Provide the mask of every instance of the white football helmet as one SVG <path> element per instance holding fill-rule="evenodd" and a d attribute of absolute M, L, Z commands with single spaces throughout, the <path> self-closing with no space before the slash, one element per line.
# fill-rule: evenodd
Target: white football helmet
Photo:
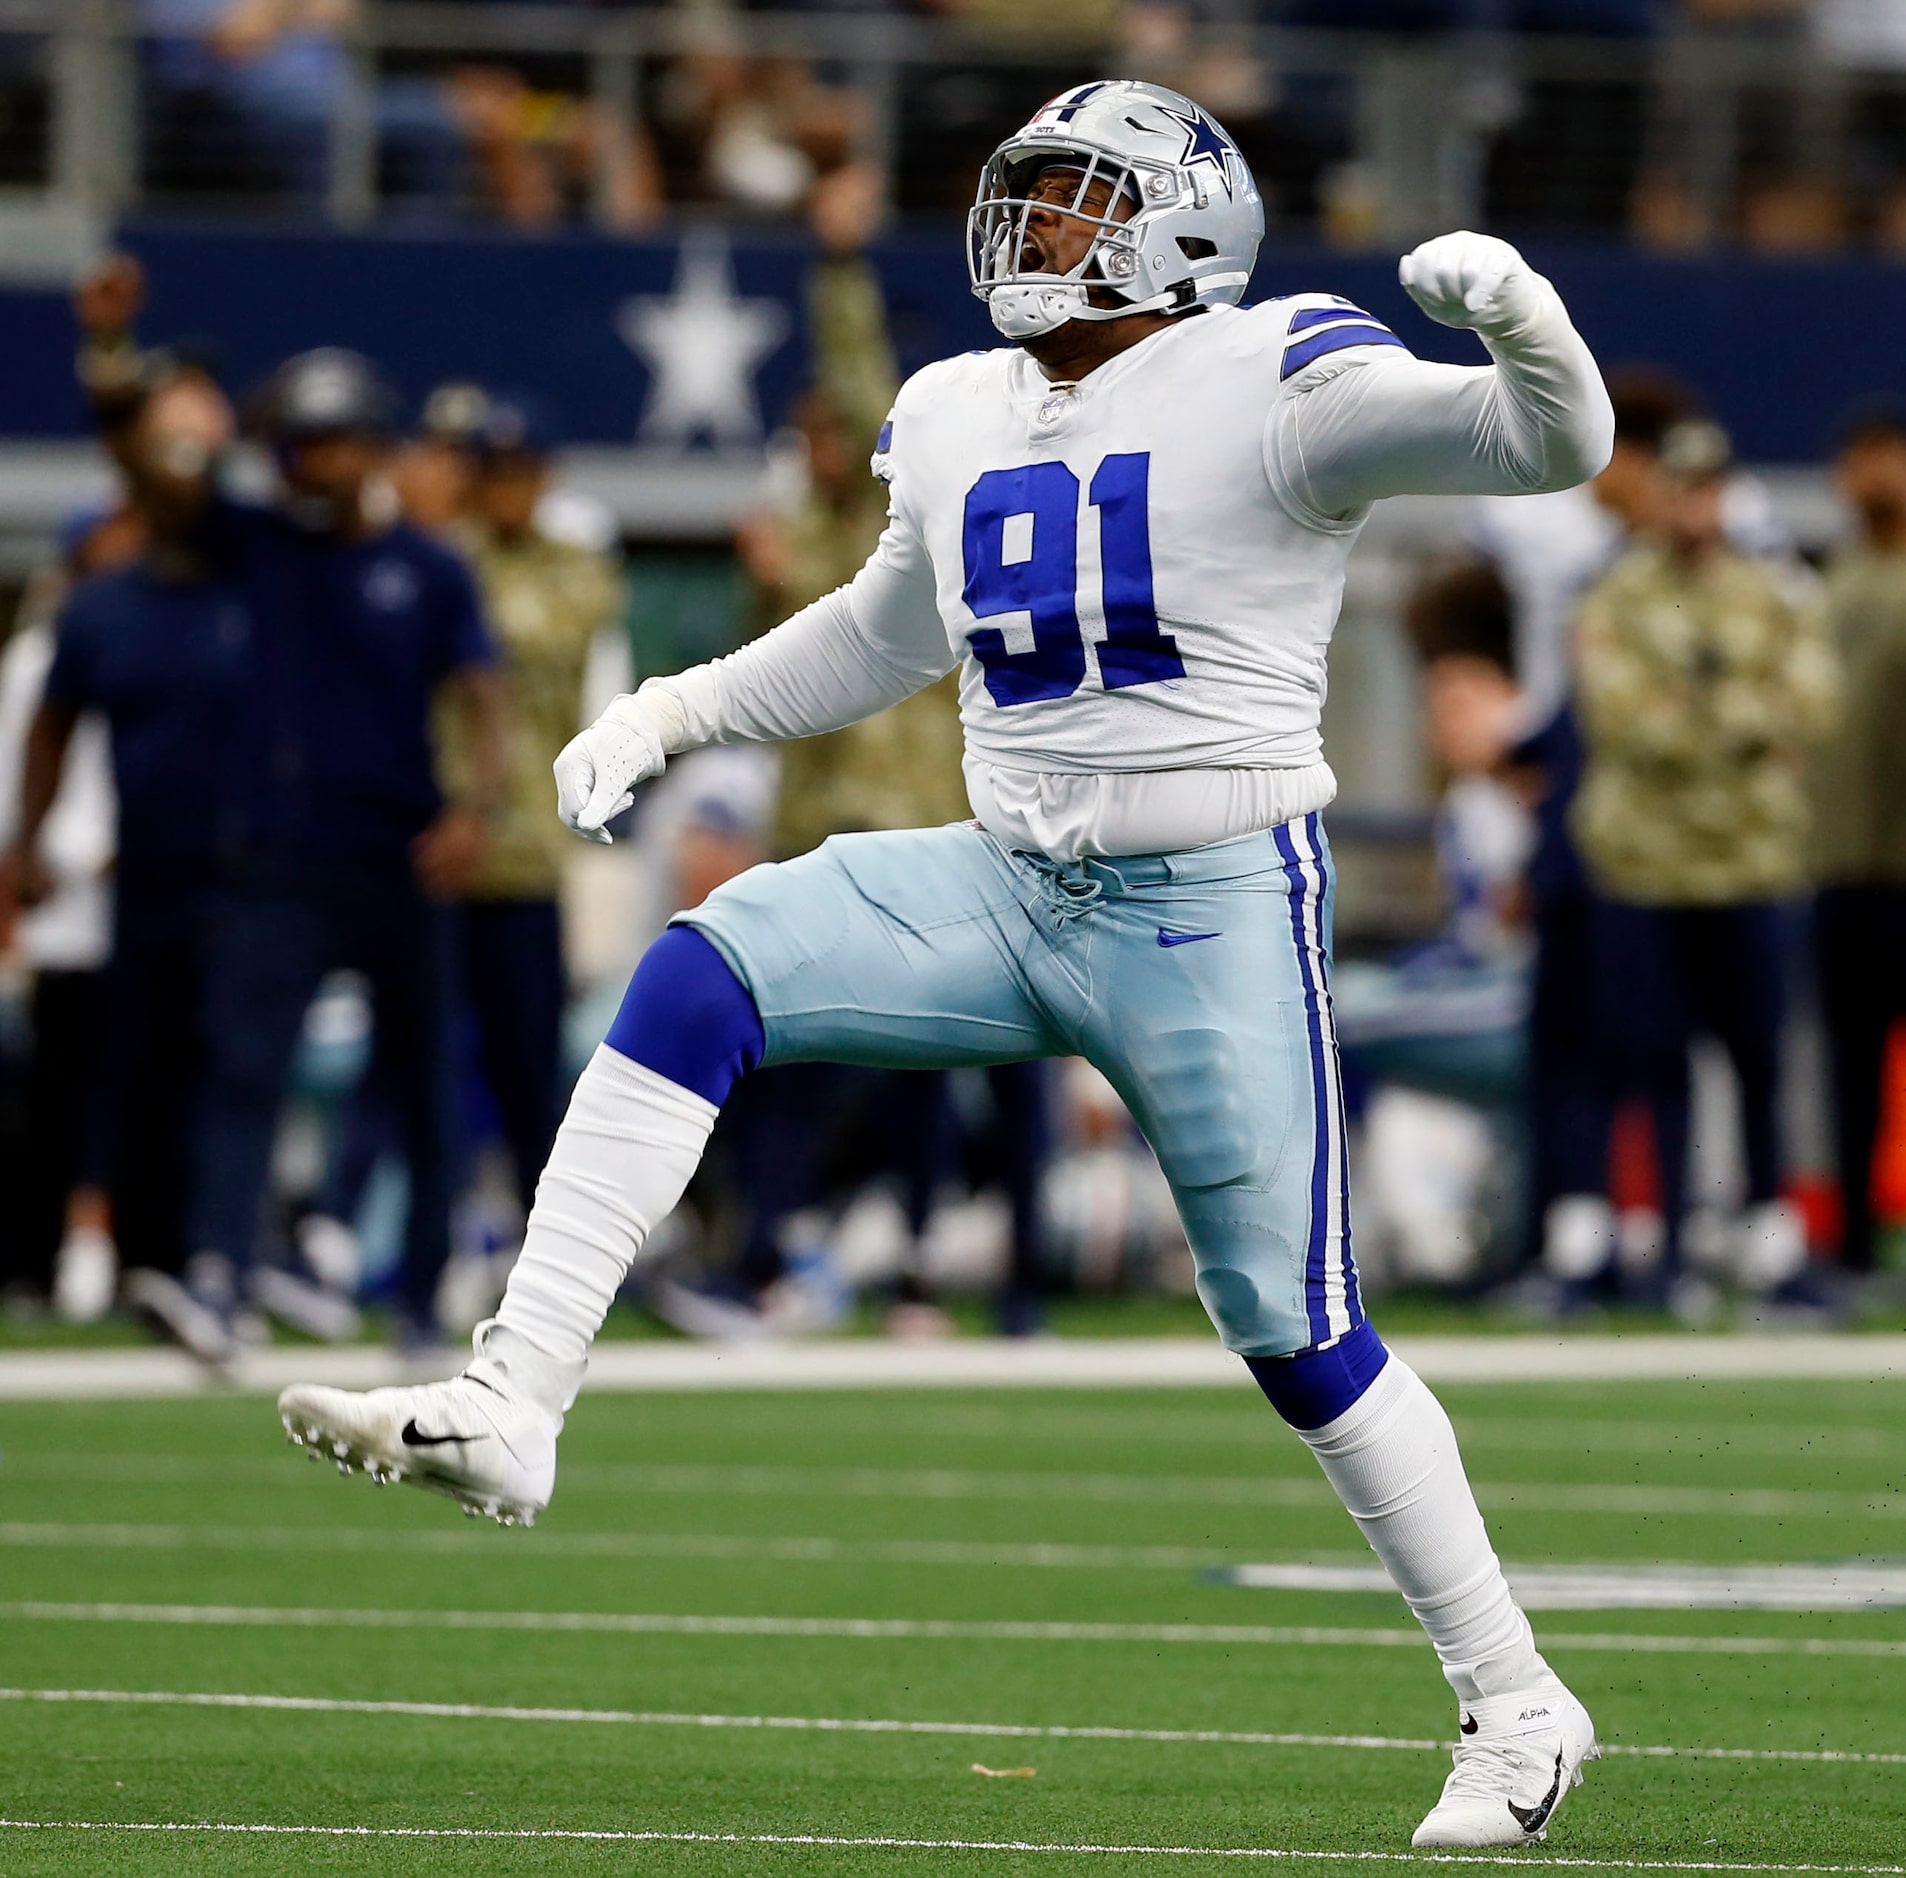
<path fill-rule="evenodd" d="M 986 300 L 996 329 L 1014 340 L 1050 331 L 1072 319 L 1108 320 L 1140 312 L 1180 312 L 1204 303 L 1237 304 L 1248 282 L 1265 227 L 1261 195 L 1241 154 L 1224 130 L 1192 100 L 1160 86 L 1127 79 L 1085 83 L 1051 100 L 993 153 L 984 169 L 968 225 L 969 269 L 974 292 Z M 1093 225 L 1095 235 L 1083 259 L 1064 276 L 1025 269 L 1022 264 L 1028 219 L 1034 208 L 1058 208 Z M 1081 172 L 1070 205 L 1031 202 L 1026 194 L 1040 172 L 1058 164 Z M 1102 213 L 1092 215 L 1084 206 L 1095 182 L 1112 185 Z M 1093 289 L 1114 304 L 1092 305 Z"/>

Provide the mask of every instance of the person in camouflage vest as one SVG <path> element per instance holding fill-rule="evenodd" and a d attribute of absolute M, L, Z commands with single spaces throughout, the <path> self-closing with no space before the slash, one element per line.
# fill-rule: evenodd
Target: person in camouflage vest
<path fill-rule="evenodd" d="M 472 566 L 511 693 L 505 788 L 490 821 L 487 848 L 459 893 L 458 921 L 464 991 L 476 1023 L 484 1079 L 497 1107 L 526 1211 L 561 1114 L 560 1041 L 565 985 L 558 894 L 573 842 L 549 808 L 550 763 L 580 722 L 587 662 L 598 635 L 620 623 L 624 606 L 623 578 L 610 556 L 546 532 L 538 514 L 550 487 L 555 440 L 549 422 L 529 400 L 492 399 L 473 438 L 475 466 L 468 514 L 451 532 Z M 440 764 L 453 787 L 465 757 L 452 725 L 440 727 Z"/>
<path fill-rule="evenodd" d="M 1657 522 L 1583 599 L 1577 623 L 1577 680 L 1587 761 L 1572 826 L 1596 886 L 1608 902 L 1596 919 L 1597 1024 L 1622 1084 L 1652 1093 L 1663 1210 L 1671 1236 L 1686 1208 L 1688 1048 L 1695 1032 L 1711 1033 L 1725 1048 L 1739 1080 L 1747 1197 L 1732 1266 L 1749 1290 L 1770 1291 L 1797 1278 L 1807 1253 L 1799 1215 L 1780 1198 L 1783 1166 L 1778 1114 L 1786 946 L 1783 907 L 1806 883 L 1809 822 L 1806 770 L 1809 748 L 1831 727 L 1837 706 L 1836 663 L 1818 604 L 1791 573 L 1734 551 L 1723 536 L 1721 495 L 1731 450 L 1719 426 L 1692 420 L 1663 437 Z M 1673 1284 L 1672 1244 L 1663 1280 Z"/>

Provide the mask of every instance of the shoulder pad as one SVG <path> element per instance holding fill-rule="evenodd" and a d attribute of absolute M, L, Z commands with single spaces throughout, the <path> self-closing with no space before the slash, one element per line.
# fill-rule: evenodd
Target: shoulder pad
<path fill-rule="evenodd" d="M 1279 337 L 1283 347 L 1279 374 L 1280 382 L 1289 381 L 1327 355 L 1359 348 L 1386 347 L 1408 352 L 1408 347 L 1385 323 L 1342 296 L 1300 293 L 1270 304 L 1283 328 Z"/>
<path fill-rule="evenodd" d="M 879 433 L 870 464 L 874 478 L 890 485 L 894 479 L 893 449 L 898 438 L 903 444 L 935 399 L 949 393 L 959 384 L 972 385 L 1012 348 L 996 347 L 968 353 L 928 363 L 909 377 L 901 387 Z"/>

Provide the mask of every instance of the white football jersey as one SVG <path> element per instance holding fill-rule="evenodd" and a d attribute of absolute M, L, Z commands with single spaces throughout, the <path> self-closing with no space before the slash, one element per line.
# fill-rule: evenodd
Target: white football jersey
<path fill-rule="evenodd" d="M 1190 767 L 1300 768 L 1320 762 L 1326 655 L 1362 510 L 1337 521 L 1318 516 L 1287 473 L 1270 420 L 1278 401 L 1306 383 L 1319 356 L 1341 364 L 1346 350 L 1401 343 L 1367 315 L 1338 300 L 1306 295 L 1241 311 L 1219 306 L 1141 342 L 1073 385 L 1057 386 L 1017 347 L 977 353 L 928 366 L 902 389 L 874 468 L 891 485 L 893 522 L 923 544 L 950 653 L 961 662 L 962 715 L 970 750 L 993 764 L 1033 771 L 1148 771 Z"/>
<path fill-rule="evenodd" d="M 1335 792 L 1319 739 L 1328 654 L 1350 549 L 1373 500 L 1409 490 L 1507 494 L 1580 481 L 1607 405 L 1593 361 L 1547 286 L 1541 313 L 1510 338 L 1489 342 L 1492 367 L 1420 363 L 1382 323 L 1335 295 L 1303 294 L 1240 310 L 1218 306 L 1153 333 L 1074 384 L 1054 383 L 1017 347 L 976 353 L 928 366 L 902 388 L 873 464 L 891 490 L 889 525 L 873 557 L 852 583 L 729 658 L 672 681 L 693 740 L 803 736 L 854 720 L 959 666 L 969 789 L 977 817 L 1006 842 L 1059 857 L 1175 850 L 1254 831 L 1323 806 Z"/>

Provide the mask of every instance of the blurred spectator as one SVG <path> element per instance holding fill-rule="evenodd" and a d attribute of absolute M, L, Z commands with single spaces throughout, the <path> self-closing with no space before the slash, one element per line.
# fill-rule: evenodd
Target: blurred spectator
<path fill-rule="evenodd" d="M 264 392 L 257 423 L 277 453 L 287 492 L 279 511 L 217 505 L 213 537 L 240 572 L 258 625 L 251 683 L 256 758 L 246 868 L 219 905 L 208 1029 L 208 1099 L 199 1156 L 197 1255 L 243 1268 L 250 1264 L 278 1109 L 305 1010 L 324 972 L 349 965 L 365 973 L 376 1009 L 377 1051 L 399 1119 L 410 1177 L 410 1213 L 399 1300 L 401 1337 L 431 1340 L 436 1283 L 448 1256 L 453 1114 L 448 1058 L 448 930 L 443 903 L 467 888 L 482 860 L 502 781 L 500 694 L 476 595 L 457 557 L 384 512 L 390 493 L 377 480 L 387 452 L 388 394 L 355 355 L 320 351 L 287 362 Z M 430 734 L 434 702 L 443 686 L 465 723 L 471 789 L 446 807 L 437 787 Z"/>
<path fill-rule="evenodd" d="M 97 405 L 148 536 L 120 566 L 79 584 L 59 615 L 57 645 L 26 752 L 19 848 L 24 875 L 84 713 L 99 712 L 109 724 L 117 807 L 112 956 L 106 987 L 96 1111 L 70 1204 L 69 1240 L 76 1248 L 111 1235 L 124 1268 L 126 1301 L 203 1356 L 221 1356 L 229 1346 L 229 1327 L 192 1298 L 180 1281 L 189 1253 L 191 1126 L 203 1059 L 202 1025 L 212 900 L 236 852 L 240 808 L 235 755 L 242 733 L 244 663 L 250 654 L 251 618 L 238 584 L 195 540 L 206 513 L 206 470 L 232 438 L 233 416 L 224 396 L 204 374 L 159 355 L 142 361 L 124 351 L 115 361 L 94 360 Z M 109 323 L 129 316 L 129 301 L 114 308 L 109 276 L 82 293 L 82 313 Z"/>
<path fill-rule="evenodd" d="M 1514 665 L 1524 697 L 1518 734 L 1533 733 L 1562 707 L 1569 691 L 1574 610 L 1583 590 L 1608 567 L 1631 532 L 1653 516 L 1655 466 L 1662 435 L 1697 409 L 1693 395 L 1673 377 L 1649 367 L 1624 367 L 1606 374 L 1615 420 L 1613 453 L 1606 469 L 1590 484 L 1546 495 L 1478 498 L 1468 529 L 1469 542 L 1497 568 L 1513 602 Z"/>
<path fill-rule="evenodd" d="M 447 81 L 458 120 L 471 137 L 473 152 L 497 213 L 516 228 L 547 229 L 563 221 L 576 204 L 589 204 L 599 226 L 621 234 L 654 226 L 663 209 L 661 173 L 645 128 L 603 111 L 592 100 L 569 91 L 535 86 L 514 70 L 496 66 L 463 65 Z"/>
<path fill-rule="evenodd" d="M 1511 612 L 1507 592 L 1495 570 L 1485 564 L 1463 564 L 1426 584 L 1413 595 L 1406 615 L 1423 667 L 1429 746 L 1449 778 L 1438 811 L 1437 846 L 1449 902 L 1448 943 L 1464 961 L 1485 962 L 1519 950 L 1524 914 L 1519 887 L 1530 844 L 1527 811 L 1498 775 L 1522 706 L 1513 662 Z"/>
<path fill-rule="evenodd" d="M 94 714 L 73 724 L 54 792 L 32 829 L 23 829 L 25 750 L 55 657 L 55 617 L 73 585 L 135 560 L 145 543 L 142 519 L 127 507 L 81 510 L 61 530 L 61 560 L 30 582 L 13 636 L 0 656 L 0 851 L 8 855 L 0 882 L 0 953 L 14 956 L 31 976 L 20 1109 L 0 1146 L 5 1190 L 15 1198 L 0 1226 L 0 1283 L 12 1305 L 51 1302 L 66 1321 L 89 1322 L 109 1308 L 115 1291 L 116 1251 L 96 1209 L 80 1208 L 75 1230 L 67 1231 L 68 1203 L 76 1187 L 97 1178 L 93 1162 L 99 1116 L 98 1075 L 107 966 L 111 952 L 116 806 L 108 725 Z"/>
<path fill-rule="evenodd" d="M 433 1293 L 448 1250 L 451 1167 L 446 900 L 464 889 L 481 859 L 502 782 L 501 694 L 473 585 L 456 556 L 395 518 L 395 495 L 381 478 L 388 454 L 389 395 L 362 358 L 326 350 L 287 361 L 257 400 L 254 422 L 275 453 L 284 493 L 277 507 L 248 507 L 218 489 L 215 452 L 175 465 L 175 480 L 198 507 L 186 543 L 241 594 L 251 633 L 242 663 L 238 736 L 215 744 L 235 766 L 241 853 L 211 906 L 205 1022 L 206 1092 L 195 1144 L 189 1290 L 229 1335 L 242 1284 L 271 1288 L 271 1273 L 253 1268 L 278 1110 L 306 1008 L 325 971 L 352 966 L 367 977 L 411 1173 L 411 1204 L 400 1302 L 405 1336 L 429 1336 Z M 116 442 L 110 390 L 143 289 L 136 263 L 113 262 L 80 298 L 91 341 L 81 364 Z M 432 704 L 445 685 L 465 718 L 474 790 L 446 807 L 432 771 Z M 104 281 L 118 282 L 117 296 L 95 297 Z"/>
<path fill-rule="evenodd" d="M 1681 0 L 1664 44 L 1653 118 L 1643 142 L 1643 166 L 1631 207 L 1634 234 L 1646 245 L 1669 249 L 1701 248 L 1736 234 L 1765 252 L 1795 253 L 1837 246 L 1846 235 L 1847 203 L 1835 171 L 1835 102 L 1831 89 L 1810 78 L 1816 67 L 1808 55 L 1810 0 Z M 1767 75 L 1729 86 L 1714 83 L 1714 70 L 1735 53 L 1761 56 L 1749 69 Z"/>
<path fill-rule="evenodd" d="M 1807 1252 L 1799 1214 L 1781 1199 L 1783 1167 L 1777 1103 L 1785 998 L 1781 903 L 1801 889 L 1806 870 L 1805 752 L 1834 719 L 1835 665 L 1818 610 L 1768 569 L 1728 547 L 1721 516 L 1728 441 L 1716 425 L 1699 420 L 1676 426 L 1662 442 L 1660 515 L 1654 534 L 1626 555 L 1582 602 L 1578 673 L 1587 761 L 1573 829 L 1601 895 L 1595 944 L 1596 1022 L 1621 1079 L 1655 1095 L 1656 1148 L 1668 1246 L 1658 1282 L 1670 1294 L 1677 1285 L 1678 1226 L 1686 1210 L 1688 1049 L 1696 1031 L 1711 1033 L 1728 1053 L 1738 1080 L 1748 1195 L 1736 1242 L 1736 1276 L 1749 1291 L 1768 1292 L 1798 1276 Z"/>
<path fill-rule="evenodd" d="M 559 1116 L 559 1058 L 564 985 L 557 887 L 574 843 L 550 810 L 550 764 L 584 719 L 584 677 L 597 639 L 619 623 L 624 600 L 618 570 L 606 555 L 550 536 L 537 520 L 553 482 L 554 424 L 532 399 L 493 399 L 476 437 L 476 471 L 465 538 L 512 700 L 505 782 L 485 850 L 458 890 L 462 990 L 476 1019 L 484 1077 L 499 1112 L 526 1214 Z M 463 728 L 454 718 L 441 727 L 442 774 L 453 797 L 480 789 Z"/>
<path fill-rule="evenodd" d="M 1568 826 L 1584 760 L 1576 716 L 1569 697 L 1574 616 L 1582 591 L 1603 573 L 1633 533 L 1656 519 L 1661 438 L 1695 408 L 1691 392 L 1651 367 L 1630 367 L 1607 375 L 1616 426 L 1611 461 L 1592 485 L 1552 495 L 1478 502 L 1470 537 L 1498 568 L 1513 600 L 1516 661 L 1524 696 L 1504 754 L 1534 807 L 1534 840 L 1525 881 L 1535 954 L 1529 1008 L 1527 1103 L 1529 1146 L 1526 1246 L 1540 1269 L 1516 1286 L 1519 1299 L 1543 1311 L 1569 1307 L 1611 1265 L 1617 1246 L 1616 1218 L 1608 1197 L 1611 1132 L 1616 1091 L 1606 1071 L 1596 1016 L 1592 945 L 1596 901 Z"/>
<path fill-rule="evenodd" d="M 560 1113 L 562 1024 L 566 990 L 558 887 L 575 845 L 550 811 L 550 768 L 556 754 L 585 718 L 585 679 L 599 639 L 618 627 L 624 602 L 619 572 L 607 555 L 549 534 L 541 520 L 553 485 L 555 430 L 549 415 L 529 397 L 495 399 L 475 385 L 450 384 L 426 401 L 421 435 L 401 450 L 397 465 L 408 516 L 420 525 L 424 517 L 471 562 L 510 695 L 505 780 L 481 856 L 455 893 L 456 994 L 474 1035 L 477 1071 L 509 1156 L 520 1220 L 527 1217 Z M 397 1141 L 385 1065 L 379 1055 L 344 1111 L 329 1173 L 314 1211 L 299 1224 L 299 1244 L 314 1267 L 349 1275 L 359 1263 L 353 1223 L 378 1158 Z M 454 710 L 439 710 L 436 733 L 439 778 L 453 800 L 479 791 L 465 724 Z M 474 1322 L 494 1301 L 494 1271 L 468 1272 L 481 1308 L 462 1312 Z M 467 1180 L 472 1160 L 467 1152 L 459 1157 Z"/>
<path fill-rule="evenodd" d="M 1906 1012 L 1906 418 L 1877 412 L 1854 425 L 1842 443 L 1836 466 L 1840 488 L 1855 517 L 1857 538 L 1834 557 L 1827 574 L 1828 623 L 1844 669 L 1844 710 L 1838 730 L 1816 755 L 1812 858 L 1821 889 L 1815 919 L 1819 983 L 1832 1064 L 1836 1157 L 1844 1205 L 1843 1263 L 1854 1272 L 1870 1272 L 1876 1260 L 1872 1195 L 1874 1152 L 1881 1124 L 1881 1081 L 1889 1038 Z"/>
<path fill-rule="evenodd" d="M 361 0 L 139 0 L 147 51 L 147 167 L 161 186 L 286 194 L 304 208 L 322 207 L 332 191 L 339 125 L 350 123 L 353 90 L 361 83 L 350 41 L 362 14 Z M 443 75 L 375 76 L 362 99 L 377 148 L 379 194 L 439 211 L 461 207 L 479 181 L 496 213 L 515 226 L 538 229 L 556 224 L 577 194 L 591 195 L 602 223 L 622 232 L 649 225 L 660 212 L 660 189 L 653 158 L 640 132 L 600 112 L 589 99 L 536 87 L 510 67 L 468 62 Z"/>
<path fill-rule="evenodd" d="M 443 537 L 468 515 L 476 468 L 475 444 L 490 407 L 487 393 L 475 383 L 451 382 L 439 386 L 426 401 L 416 431 L 399 446 L 391 461 L 390 478 L 406 520 L 426 533 Z"/>
<path fill-rule="evenodd" d="M 750 56 L 718 16 L 704 15 L 696 28 L 702 44 L 665 75 L 658 112 L 663 133 L 673 140 L 679 180 L 676 191 L 696 200 L 722 202 L 754 213 L 785 214 L 802 206 L 817 180 L 851 161 L 867 130 L 866 100 L 852 90 L 820 81 L 808 63 L 794 58 Z"/>
<path fill-rule="evenodd" d="M 813 382 L 796 407 L 793 421 L 805 450 L 806 490 L 785 512 L 757 514 L 744 528 L 737 546 L 756 587 L 758 626 L 768 627 L 850 580 L 871 553 L 885 524 L 888 492 L 867 468 L 898 384 L 880 283 L 860 249 L 879 219 L 880 179 L 870 165 L 840 170 L 816 188 L 810 213 L 824 253 L 808 274 L 807 301 L 814 362 Z M 931 826 L 969 814 L 959 765 L 963 748 L 955 677 L 861 723 L 784 748 L 776 847 L 782 858 L 805 852 L 831 834 L 856 829 Z"/>
<path fill-rule="evenodd" d="M 1906 247 L 1906 114 L 1906 10 L 1894 0 L 1812 0 L 1812 24 L 1821 59 L 1841 78 L 1829 96 L 1838 113 L 1836 154 L 1865 229 L 1878 247 L 1896 254 Z"/>
<path fill-rule="evenodd" d="M 154 101 L 146 123 L 149 149 L 162 175 L 184 169 L 193 180 L 230 188 L 235 172 L 270 189 L 284 189 L 306 206 L 322 206 L 330 186 L 333 137 L 343 101 L 356 81 L 347 35 L 357 16 L 358 0 L 139 0 Z M 450 93 L 433 80 L 385 79 L 373 86 L 369 102 L 379 147 L 388 159 L 395 193 L 445 207 L 459 196 L 466 140 Z"/>
<path fill-rule="evenodd" d="M 1493 566 L 1467 560 L 1429 575 L 1410 594 L 1404 614 L 1422 669 L 1427 742 L 1443 783 L 1432 826 L 1446 918 L 1438 934 L 1383 963 L 1347 958 L 1333 972 L 1333 995 L 1352 1097 L 1364 1126 L 1365 1204 L 1361 1241 L 1374 1269 L 1393 1282 L 1451 1282 L 1474 1276 L 1483 1251 L 1513 1257 L 1519 1228 L 1510 1204 L 1521 1162 L 1529 969 L 1522 876 L 1532 838 L 1529 813 L 1502 771 L 1519 711 L 1508 591 Z"/>

